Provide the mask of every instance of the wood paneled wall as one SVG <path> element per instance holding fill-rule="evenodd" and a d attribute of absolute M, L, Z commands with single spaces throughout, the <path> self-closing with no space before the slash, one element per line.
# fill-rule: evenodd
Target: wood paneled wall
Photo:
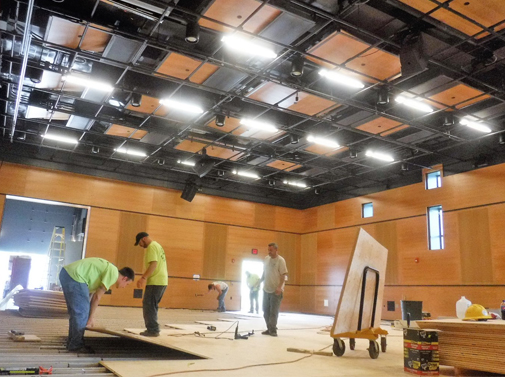
<path fill-rule="evenodd" d="M 6 194 L 18 195 L 91 206 L 86 256 L 101 256 L 121 266 L 130 265 L 138 272 L 142 271 L 142 249 L 133 245 L 136 232 L 145 230 L 164 247 L 167 254 L 170 282 L 162 306 L 188 308 L 215 308 L 216 302 L 214 295 L 206 293 L 206 285 L 213 280 L 225 280 L 231 284 L 227 305 L 229 309 L 239 309 L 241 266 L 244 259 L 262 260 L 267 253 L 267 243 L 276 242 L 288 265 L 289 275 L 282 310 L 334 315 L 351 251 L 356 241 L 358 231 L 361 226 L 389 250 L 383 316 L 387 319 L 399 318 L 400 299 L 423 300 L 425 310 L 435 315 L 454 315 L 454 304 L 461 295 L 486 306 L 497 307 L 505 295 L 505 233 L 502 229 L 505 222 L 505 164 L 442 178 L 442 188 L 426 191 L 423 183 L 386 191 L 302 211 L 197 194 L 192 204 L 182 200 L 178 191 L 4 163 L 0 168 L 0 214 Z M 445 246 L 444 250 L 428 250 L 426 211 L 432 205 L 442 205 L 444 212 Z M 115 291 L 103 299 L 105 304 L 141 306 L 141 299 L 133 299 L 133 287 Z M 361 218 L 361 203 L 373 202 L 374 217 L 366 219 Z M 395 301 L 396 311 L 386 312 L 387 301 Z M 251 255 L 251 248 L 259 248 L 259 256 Z M 202 277 L 197 282 L 192 279 L 195 273 Z"/>

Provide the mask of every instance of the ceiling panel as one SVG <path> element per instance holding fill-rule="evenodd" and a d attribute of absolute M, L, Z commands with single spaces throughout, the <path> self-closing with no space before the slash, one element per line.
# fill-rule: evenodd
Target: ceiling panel
<path fill-rule="evenodd" d="M 399 57 L 379 49 L 374 48 L 365 52 L 345 65 L 347 67 L 378 79 L 383 80 L 394 78 L 400 75 L 401 69 L 400 61 Z"/>
<path fill-rule="evenodd" d="M 85 27 L 81 24 L 68 21 L 58 17 L 50 17 L 45 37 L 46 41 L 70 48 L 77 48 L 85 29 Z M 92 24 L 93 27 L 88 28 L 80 46 L 81 50 L 97 52 L 103 52 L 112 35 L 94 28 L 98 26 Z"/>
<path fill-rule="evenodd" d="M 374 134 L 379 134 L 386 131 L 396 127 L 403 123 L 396 121 L 384 117 L 380 117 L 373 120 L 363 124 L 355 128 Z"/>
<path fill-rule="evenodd" d="M 288 108 L 291 110 L 312 116 L 327 110 L 336 108 L 336 107 L 340 106 L 335 102 L 304 92 L 298 92 L 298 99 L 296 94 L 290 95 L 292 96 L 288 98 L 280 103 L 279 102 L 279 107 L 284 108 Z"/>
<path fill-rule="evenodd" d="M 308 51 L 311 54 L 337 64 L 341 64 L 360 53 L 371 46 L 347 34 L 335 32 L 316 45 Z M 312 57 L 307 58 L 313 61 L 320 62 L 320 60 Z"/>
<path fill-rule="evenodd" d="M 399 126 L 388 130 L 380 133 L 381 134 L 379 135 L 384 137 L 389 135 L 403 130 L 409 127 L 409 125 L 404 125 L 406 124 Z"/>
<path fill-rule="evenodd" d="M 242 157 L 243 153 L 239 151 L 212 145 L 210 146 L 206 143 L 189 139 L 187 139 L 178 144 L 175 148 L 179 150 L 195 153 L 199 153 L 204 148 L 206 148 L 207 154 L 212 157 L 223 159 L 230 159 L 232 162 Z"/>
<path fill-rule="evenodd" d="M 198 69 L 190 78 L 189 80 L 192 82 L 200 84 L 204 83 L 207 79 L 215 73 L 219 68 L 218 66 L 208 63 L 206 63 Z"/>
<path fill-rule="evenodd" d="M 168 56 L 156 71 L 156 72 L 174 77 L 181 79 L 185 79 L 199 67 L 202 62 L 176 53 L 170 53 Z"/>
<path fill-rule="evenodd" d="M 276 160 L 266 165 L 268 166 L 279 170 L 290 171 L 291 171 L 299 168 L 303 166 L 293 163 L 281 160 Z"/>
<path fill-rule="evenodd" d="M 115 124 L 113 124 L 106 132 L 106 134 L 114 136 L 117 136 L 139 140 L 143 138 L 147 133 L 147 131 L 145 130 L 138 130 L 134 128 L 126 127 L 121 125 Z"/>
<path fill-rule="evenodd" d="M 129 110 L 136 111 L 147 114 L 151 114 L 160 106 L 159 99 L 143 95 L 140 107 L 135 107 L 128 103 L 127 109 Z M 156 115 L 162 116 L 166 116 L 168 114 L 168 110 L 164 107 L 162 105 L 158 111 L 156 111 Z"/>
<path fill-rule="evenodd" d="M 282 85 L 271 82 L 269 82 L 260 86 L 255 90 L 247 95 L 251 99 L 266 103 L 273 105 L 279 102 L 290 95 L 296 92 L 296 90 Z"/>
<path fill-rule="evenodd" d="M 429 98 L 442 103 L 448 106 L 453 106 L 469 100 L 473 103 L 481 101 L 490 97 L 489 95 L 482 95 L 485 94 L 481 91 L 476 89 L 460 83 L 453 87 L 431 96 Z"/>

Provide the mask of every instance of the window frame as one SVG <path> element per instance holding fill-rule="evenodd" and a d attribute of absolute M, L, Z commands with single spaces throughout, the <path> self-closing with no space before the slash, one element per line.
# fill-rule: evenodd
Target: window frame
<path fill-rule="evenodd" d="M 442 205 L 437 205 L 433 206 L 427 207 L 427 219 L 428 241 L 428 250 L 444 250 L 445 246 L 445 239 L 443 219 L 443 210 Z M 431 213 L 433 209 L 437 209 L 437 214 L 435 214 L 437 219 L 438 227 L 438 234 L 433 236 L 431 232 L 432 228 L 432 220 Z M 434 246 L 432 240 L 437 240 L 438 245 Z"/>
<path fill-rule="evenodd" d="M 442 174 L 441 170 L 435 170 L 437 171 L 433 171 L 425 173 L 425 189 L 428 190 L 436 189 L 442 187 Z M 436 182 L 437 182 L 436 186 L 432 187 L 429 187 L 430 177 L 431 176 L 436 174 L 437 175 L 436 178 Z"/>
<path fill-rule="evenodd" d="M 374 216 L 373 202 L 368 202 L 366 203 L 362 203 L 361 214 L 363 219 L 364 218 L 370 218 Z M 371 215 L 369 216 L 365 216 L 365 210 L 369 205 L 371 209 Z"/>

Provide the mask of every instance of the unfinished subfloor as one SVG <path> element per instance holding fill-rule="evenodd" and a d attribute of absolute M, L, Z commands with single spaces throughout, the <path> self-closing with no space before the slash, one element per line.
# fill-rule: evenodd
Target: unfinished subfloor
<path fill-rule="evenodd" d="M 124 339 L 86 331 L 87 343 L 94 349 L 95 354 L 75 354 L 67 352 L 63 347 L 68 327 L 68 319 L 34 319 L 21 317 L 14 312 L 0 312 L 0 367 L 21 367 L 40 366 L 56 368 L 60 377 L 82 373 L 89 377 L 113 375 L 124 377 L 152 377 L 176 375 L 207 376 L 274 376 L 278 377 L 311 376 L 409 376 L 403 369 L 403 340 L 401 331 L 392 329 L 386 322 L 382 327 L 389 331 L 387 352 L 380 354 L 378 359 L 374 360 L 369 357 L 367 340 L 357 340 L 355 351 L 350 351 L 346 340 L 347 349 L 344 357 L 311 355 L 289 352 L 287 348 L 331 351 L 333 342 L 328 332 L 322 331 L 333 322 L 333 317 L 284 313 L 280 313 L 278 338 L 260 334 L 264 327 L 262 317 L 235 312 L 220 313 L 202 310 L 159 309 L 159 323 L 165 325 L 161 336 L 153 339 L 159 344 L 172 345 L 209 358 L 201 359 L 189 354 L 132 339 Z M 143 327 L 142 308 L 121 308 L 100 306 L 97 313 L 96 325 L 107 329 L 121 332 L 127 327 L 133 334 Z M 7 338 L 7 331 L 13 329 L 36 335 L 43 340 L 39 343 L 17 343 Z M 247 339 L 233 340 L 236 320 L 240 320 L 239 333 L 245 334 L 254 330 L 254 335 Z M 454 368 L 441 367 L 441 375 L 455 375 Z M 464 372 L 466 376 L 492 375 L 477 372 Z M 216 332 L 206 330 L 209 324 L 216 324 Z M 220 333 L 228 328 L 228 332 Z"/>

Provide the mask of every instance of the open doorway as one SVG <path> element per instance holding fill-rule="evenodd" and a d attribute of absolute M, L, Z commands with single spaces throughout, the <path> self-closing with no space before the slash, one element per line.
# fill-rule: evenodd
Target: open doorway
<path fill-rule="evenodd" d="M 257 275 L 261 278 L 263 271 L 263 262 L 256 260 L 245 260 L 242 262 L 241 283 L 241 312 L 249 312 L 250 308 L 250 291 L 247 285 L 247 279 L 246 272 Z M 262 314 L 262 309 L 263 291 L 260 287 L 258 298 L 259 308 L 259 314 Z"/>
<path fill-rule="evenodd" d="M 84 257 L 88 219 L 89 207 L 72 205 L 64 203 L 13 196 L 6 196 L 0 233 L 0 293 L 3 297 L 18 285 L 28 289 L 42 289 L 59 290 L 59 283 L 58 276 L 62 267 Z"/>

